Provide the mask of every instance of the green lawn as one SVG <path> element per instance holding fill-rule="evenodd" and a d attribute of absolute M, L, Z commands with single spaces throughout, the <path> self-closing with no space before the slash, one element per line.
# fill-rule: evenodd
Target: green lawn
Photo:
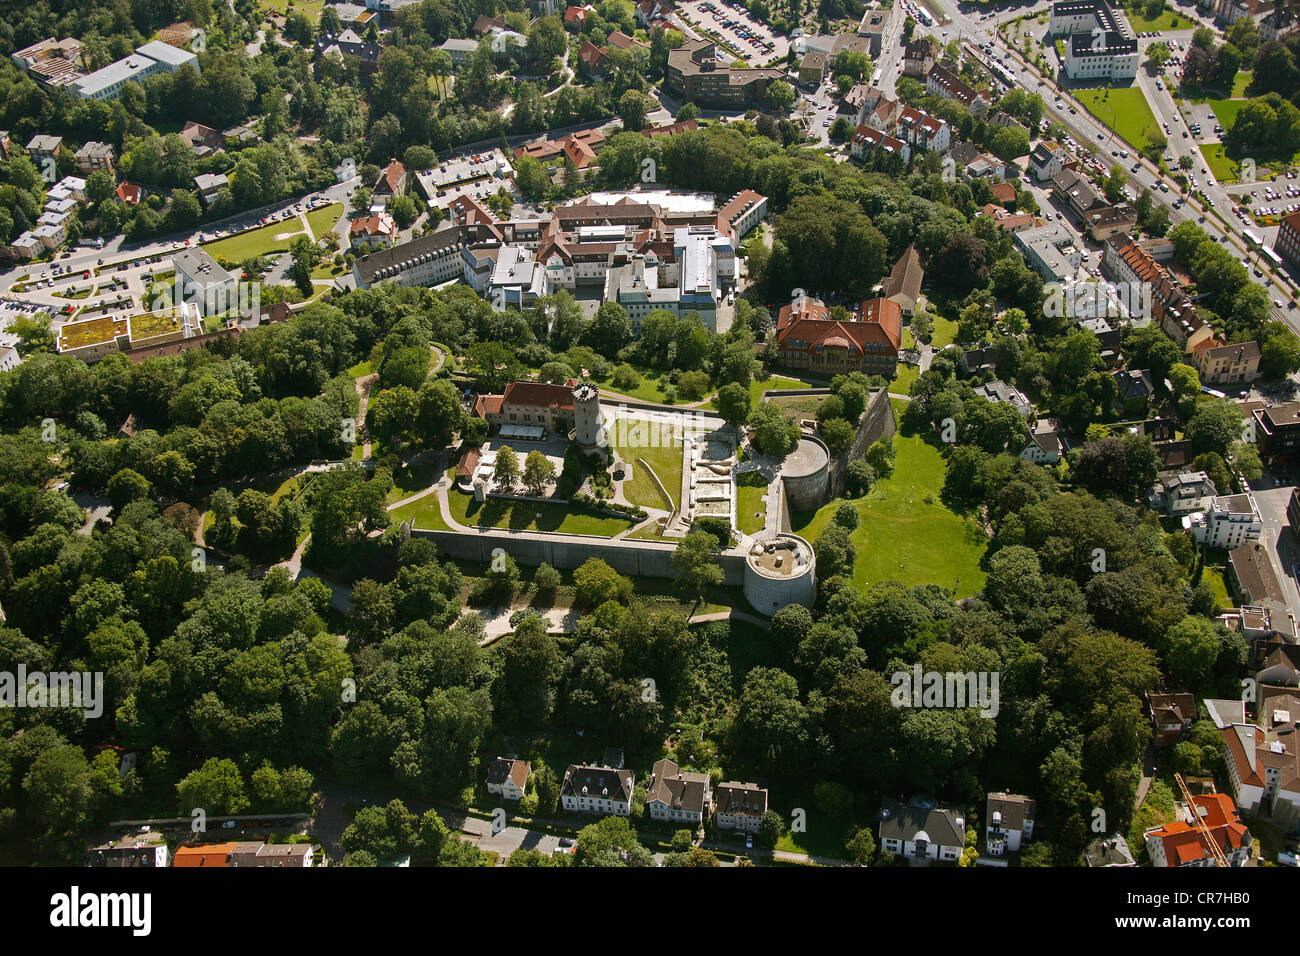
<path fill-rule="evenodd" d="M 955 342 L 959 326 L 957 322 L 937 314 L 931 313 L 933 324 L 933 331 L 930 342 L 931 346 L 937 351 Z"/>
<path fill-rule="evenodd" d="M 1164 135 L 1147 102 L 1141 88 L 1135 86 L 1126 88 L 1075 90 L 1074 95 L 1095 117 L 1133 147 L 1142 149 L 1147 143 L 1149 135 Z"/>
<path fill-rule="evenodd" d="M 252 257 L 288 251 L 290 241 L 294 234 L 303 234 L 301 221 L 294 219 L 277 222 L 237 235 L 204 244 L 203 247 L 213 258 L 222 257 L 232 262 L 239 262 Z M 276 235 L 289 234 L 286 238 L 276 239 Z"/>
<path fill-rule="evenodd" d="M 397 471 L 394 475 L 394 486 L 386 498 L 386 504 L 390 504 L 430 488 L 441 475 L 435 463 L 424 462 L 416 465 L 410 465 Z"/>
<path fill-rule="evenodd" d="M 568 503 L 549 503 L 495 499 L 479 502 L 471 495 L 453 488 L 447 493 L 451 515 L 457 523 L 467 526 L 506 528 L 514 530 L 542 531 L 610 537 L 633 526 L 632 520 L 595 514 Z M 423 523 L 417 522 L 417 527 L 425 527 Z"/>
<path fill-rule="evenodd" d="M 376 372 L 377 368 L 376 364 L 372 361 L 366 360 L 355 365 L 348 369 L 347 373 L 351 378 L 356 379 L 361 378 Z"/>
<path fill-rule="evenodd" d="M 815 383 L 810 380 L 794 378 L 778 375 L 770 375 L 765 378 L 756 378 L 751 381 L 749 390 L 751 407 L 755 406 L 760 403 L 764 392 L 772 390 L 793 389 L 801 389 L 813 387 L 824 387 L 824 383 Z M 716 410 L 715 396 L 699 407 L 706 409 Z"/>
<path fill-rule="evenodd" d="M 939 501 L 947 467 L 939 450 L 916 436 L 898 435 L 893 439 L 897 453 L 893 477 L 878 482 L 866 498 L 855 500 L 862 520 L 852 537 L 857 553 L 854 581 L 859 586 L 891 580 L 909 584 L 936 584 L 956 591 L 957 596 L 968 596 L 983 590 L 985 575 L 979 564 L 989 543 L 975 516 L 959 516 Z M 838 505 L 834 501 L 814 513 L 797 513 L 791 516 L 793 531 L 813 542 L 830 521 Z"/>
<path fill-rule="evenodd" d="M 639 506 L 661 509 L 675 507 L 679 504 L 683 461 L 682 434 L 677 426 L 656 425 L 646 422 L 621 419 L 616 423 L 614 436 L 625 443 L 612 446 L 619 457 L 632 463 L 632 479 L 623 484 L 624 494 L 630 502 Z M 668 493 L 671 503 L 666 506 L 659 489 L 642 464 L 642 459 L 649 464 Z M 645 447 L 653 441 L 654 447 Z"/>
<path fill-rule="evenodd" d="M 1300 161 L 1300 149 L 1295 152 L 1272 150 L 1252 150 L 1248 155 L 1232 144 L 1207 144 L 1200 147 L 1201 152 L 1216 178 L 1223 182 L 1237 182 L 1240 172 L 1240 161 L 1248 156 L 1257 163 L 1256 180 L 1270 177 L 1269 169 L 1273 166 L 1288 166 Z"/>
<path fill-rule="evenodd" d="M 895 376 L 889 385 L 889 392 L 893 394 L 909 395 L 912 384 L 919 378 L 920 371 L 919 366 L 909 365 L 900 363 Z"/>
<path fill-rule="evenodd" d="M 1144 7 L 1140 5 L 1125 7 L 1125 12 L 1134 30 L 1138 32 L 1161 32 L 1171 30 L 1186 29 L 1200 25 L 1185 16 L 1180 15 L 1175 11 L 1166 8 L 1156 18 L 1148 18 Z"/>
<path fill-rule="evenodd" d="M 665 400 L 664 388 L 672 386 L 659 372 L 638 370 L 640 377 L 639 383 L 633 388 L 618 388 L 612 382 L 612 376 L 601 380 L 597 380 L 597 384 L 602 388 L 633 398 L 648 402 L 661 403 Z"/>
<path fill-rule="evenodd" d="M 331 232 L 343 214 L 344 208 L 342 203 L 334 203 L 327 206 L 317 208 L 306 213 L 306 219 L 317 239 L 321 239 Z"/>
<path fill-rule="evenodd" d="M 766 504 L 763 497 L 766 492 L 766 486 L 756 486 L 742 485 L 738 487 L 737 510 L 737 519 L 740 531 L 745 534 L 755 534 L 764 527 L 766 510 Z"/>

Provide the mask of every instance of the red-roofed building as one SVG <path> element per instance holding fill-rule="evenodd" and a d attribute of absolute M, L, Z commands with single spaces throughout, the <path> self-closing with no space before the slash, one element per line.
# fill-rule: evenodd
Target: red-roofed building
<path fill-rule="evenodd" d="M 768 209 L 767 197 L 747 188 L 733 196 L 718 212 L 715 226 L 719 232 L 728 235 L 737 242 L 742 238 L 756 225 L 767 217 Z"/>
<path fill-rule="evenodd" d="M 124 203 L 131 205 L 137 205 L 145 196 L 145 191 L 142 186 L 124 181 L 118 185 L 116 192 L 117 197 Z"/>
<path fill-rule="evenodd" d="M 604 135 L 598 128 L 576 132 L 553 140 L 545 139 L 526 144 L 514 150 L 514 157 L 530 156 L 544 163 L 555 160 L 564 155 L 572 160 L 578 169 L 583 169 L 595 162 L 597 154 L 604 140 Z"/>
<path fill-rule="evenodd" d="M 990 190 L 996 201 L 1005 206 L 1009 203 L 1016 201 L 1016 192 L 1015 188 L 1012 184 L 1004 182 L 991 184 Z"/>
<path fill-rule="evenodd" d="M 1273 247 L 1275 252 L 1292 265 L 1300 266 L 1300 211 L 1285 216 L 1281 221 L 1276 239 Z"/>
<path fill-rule="evenodd" d="M 408 178 L 406 167 L 399 161 L 391 159 L 389 164 L 383 169 L 372 191 L 372 198 L 374 202 L 386 204 L 392 198 L 405 194 L 407 190 Z"/>
<path fill-rule="evenodd" d="M 897 302 L 882 298 L 865 300 L 848 321 L 832 319 L 830 311 L 821 301 L 804 296 L 783 308 L 779 314 L 777 332 L 778 358 L 783 365 L 830 375 L 858 371 L 892 377 L 896 371 L 901 340 L 901 309 Z"/>
<path fill-rule="evenodd" d="M 644 137 L 652 139 L 660 136 L 673 135 L 683 132 L 696 130 L 698 126 L 698 120 L 690 119 L 673 123 L 669 125 L 657 126 L 644 129 L 640 132 Z"/>
<path fill-rule="evenodd" d="M 577 380 L 570 380 L 564 386 L 539 382 L 516 382 L 508 384 L 501 395 L 478 395 L 474 407 L 474 414 L 495 426 L 512 425 L 540 425 L 554 433 L 566 433 L 574 427 L 573 389 L 578 384 Z"/>
<path fill-rule="evenodd" d="M 399 230 L 393 217 L 386 213 L 378 214 L 352 220 L 350 228 L 350 240 L 352 249 L 372 248 L 388 248 L 396 242 Z"/>
<path fill-rule="evenodd" d="M 568 6 L 563 18 L 565 24 L 583 24 L 588 15 L 595 12 L 595 8 L 589 4 L 581 6 Z"/>
<path fill-rule="evenodd" d="M 608 64 L 608 57 L 605 51 L 585 38 L 581 44 L 578 57 L 588 72 L 595 76 L 603 74 Z"/>
<path fill-rule="evenodd" d="M 1237 807 L 1229 795 L 1220 793 L 1192 795 L 1189 812 L 1198 814 L 1231 866 L 1242 866 L 1249 858 L 1252 839 L 1246 827 L 1241 823 Z M 1215 858 L 1199 828 L 1181 819 L 1145 831 L 1145 841 L 1153 867 L 1215 866 Z"/>
<path fill-rule="evenodd" d="M 177 868 L 226 868 L 228 855 L 239 845 L 233 842 L 192 846 L 183 846 L 177 849 L 173 857 L 172 867 Z"/>
<path fill-rule="evenodd" d="M 854 158 L 861 160 L 870 152 L 880 150 L 901 156 L 904 165 L 910 160 L 910 147 L 905 143 L 881 131 L 864 124 L 858 126 L 851 140 L 850 151 Z"/>

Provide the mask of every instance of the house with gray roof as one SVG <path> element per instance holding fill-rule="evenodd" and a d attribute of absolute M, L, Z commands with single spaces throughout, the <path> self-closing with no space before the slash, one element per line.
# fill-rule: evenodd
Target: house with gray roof
<path fill-rule="evenodd" d="M 914 799 L 907 804 L 885 797 L 879 816 L 879 836 L 883 850 L 908 859 L 915 865 L 926 865 L 933 861 L 956 862 L 961 856 L 965 846 L 965 823 L 963 810 L 928 800 Z"/>

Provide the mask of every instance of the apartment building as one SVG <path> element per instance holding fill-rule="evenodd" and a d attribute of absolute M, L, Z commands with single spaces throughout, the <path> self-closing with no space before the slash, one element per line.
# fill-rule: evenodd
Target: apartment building
<path fill-rule="evenodd" d="M 564 811 L 605 815 L 629 816 L 634 786 L 634 776 L 633 771 L 602 766 L 582 765 L 570 765 L 566 770 L 561 786 L 561 804 Z"/>
<path fill-rule="evenodd" d="M 724 830 L 736 830 L 752 834 L 758 832 L 763 814 L 768 810 L 768 791 L 754 783 L 733 781 L 720 784 L 716 790 L 715 820 L 718 828 Z"/>
<path fill-rule="evenodd" d="M 662 759 L 653 764 L 651 781 L 646 793 L 646 810 L 652 819 L 673 823 L 687 823 L 697 826 L 701 825 L 710 808 L 711 792 L 711 781 L 708 774 L 682 771 L 676 763 L 667 759 Z"/>
<path fill-rule="evenodd" d="M 1019 852 L 1024 844 L 1032 838 L 1036 811 L 1036 801 L 1024 795 L 993 791 L 986 796 L 986 851 L 992 856 L 1001 856 L 1006 852 Z"/>
<path fill-rule="evenodd" d="M 787 367 L 816 372 L 827 376 L 855 371 L 892 377 L 896 370 L 901 339 L 901 308 L 897 302 L 882 297 L 862 301 L 847 321 L 834 319 L 824 303 L 807 296 L 802 296 L 780 310 L 777 326 L 777 360 Z"/>
<path fill-rule="evenodd" d="M 1216 866 L 1216 859 L 1201 830 L 1190 821 L 1193 814 L 1201 820 L 1231 866 L 1242 866 L 1249 859 L 1252 842 L 1251 834 L 1241 822 L 1236 805 L 1228 794 L 1212 793 L 1191 796 L 1190 804 L 1183 808 L 1183 818 L 1146 830 L 1144 839 L 1153 867 Z"/>
<path fill-rule="evenodd" d="M 769 85 L 785 77 L 783 70 L 771 68 L 733 68 L 717 58 L 715 44 L 706 40 L 688 40 L 684 45 L 669 52 L 667 74 L 665 83 L 668 90 L 685 101 L 704 106 L 726 107 L 760 105 Z"/>
<path fill-rule="evenodd" d="M 1197 541 L 1211 548 L 1234 549 L 1244 544 L 1258 541 L 1263 529 L 1262 518 L 1253 495 L 1244 493 L 1230 496 L 1216 496 L 1205 511 L 1183 518 L 1183 527 L 1190 531 Z"/>

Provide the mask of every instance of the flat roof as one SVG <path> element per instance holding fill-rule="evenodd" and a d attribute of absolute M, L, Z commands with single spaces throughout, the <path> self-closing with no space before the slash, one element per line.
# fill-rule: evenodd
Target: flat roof
<path fill-rule="evenodd" d="M 128 334 L 128 319 L 109 316 L 102 316 L 66 323 L 60 328 L 57 340 L 58 351 L 65 352 L 114 341 L 118 337 Z"/>

